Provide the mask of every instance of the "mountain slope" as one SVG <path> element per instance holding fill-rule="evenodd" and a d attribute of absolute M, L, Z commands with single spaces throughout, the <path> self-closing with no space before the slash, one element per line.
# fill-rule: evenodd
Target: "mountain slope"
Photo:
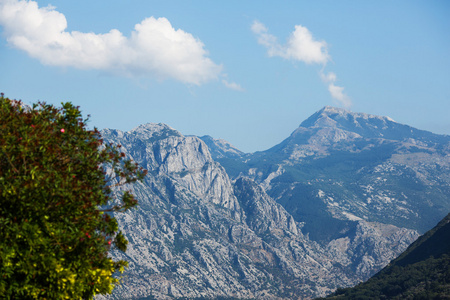
<path fill-rule="evenodd" d="M 423 232 L 429 229 L 450 211 L 450 136 L 438 135 L 395 122 L 389 118 L 351 112 L 340 108 L 325 107 L 306 120 L 283 142 L 266 151 L 249 154 L 233 160 L 218 160 L 232 177 L 247 176 L 253 179 L 264 187 L 265 191 L 291 213 L 296 221 L 305 223 L 304 230 L 315 240 L 323 244 L 340 237 L 343 231 L 350 232 L 355 229 L 354 221 L 363 220 L 410 228 Z M 324 230 L 324 224 L 333 224 L 331 230 Z"/>
<path fill-rule="evenodd" d="M 377 274 L 367 281 L 353 288 L 344 289 L 340 289 L 332 295 L 326 298 L 333 299 L 353 299 L 376 298 L 381 299 L 385 298 L 394 299 L 448 299 L 450 294 L 450 213 L 435 227 L 422 236 L 415 242 L 403 253 Z"/>
<path fill-rule="evenodd" d="M 240 157 L 244 155 L 244 153 L 226 141 L 222 139 L 215 139 L 210 136 L 206 135 L 204 136 L 199 137 L 208 147 L 214 160 L 228 158 L 236 158 Z"/>
<path fill-rule="evenodd" d="M 349 286 L 368 278 L 406 248 L 418 236 L 416 231 L 374 222 L 355 220 L 351 234 L 343 235 L 324 246 L 312 241 L 303 231 L 305 223 L 298 222 L 286 209 L 266 193 L 263 187 L 251 179 L 242 177 L 232 181 L 221 165 L 213 160 L 206 144 L 197 137 L 185 136 L 164 124 L 145 124 L 129 132 L 107 129 L 101 131 L 105 142 L 119 144 L 128 157 L 133 159 L 149 171 L 144 181 L 130 187 L 141 203 L 137 209 L 116 216 L 130 243 L 126 254 L 112 253 L 130 262 L 130 267 L 126 272 L 122 283 L 109 298 L 119 299 L 148 297 L 154 295 L 160 299 L 214 297 L 224 297 L 268 299 L 292 299 L 309 298 L 327 294 L 339 286 Z"/>

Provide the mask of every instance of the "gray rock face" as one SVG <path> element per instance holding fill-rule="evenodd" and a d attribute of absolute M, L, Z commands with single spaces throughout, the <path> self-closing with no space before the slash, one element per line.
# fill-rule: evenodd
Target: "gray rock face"
<path fill-rule="evenodd" d="M 222 139 L 215 139 L 210 136 L 205 135 L 207 136 L 203 136 L 199 138 L 204 141 L 208 147 L 212 155 L 215 159 L 218 158 L 236 158 L 242 156 L 244 153 L 226 141 Z"/>
<path fill-rule="evenodd" d="M 339 286 L 349 286 L 366 279 L 407 247 L 418 235 L 416 231 L 364 220 L 355 216 L 355 220 L 347 220 L 341 235 L 322 243 L 311 240 L 304 230 L 307 223 L 298 221 L 289 209 L 274 200 L 258 182 L 247 177 L 240 177 L 232 180 L 219 163 L 213 160 L 206 144 L 197 137 L 186 137 L 165 124 L 145 124 L 129 132 L 107 129 L 101 132 L 105 142 L 121 144 L 125 154 L 150 171 L 144 181 L 129 187 L 141 202 L 138 208 L 116 216 L 120 227 L 128 238 L 129 244 L 126 254 L 114 252 L 113 256 L 128 260 L 130 264 L 120 285 L 108 299 L 137 299 L 155 295 L 158 299 L 191 298 L 201 297 L 212 298 L 220 296 L 250 299 L 304 299 L 324 295 Z M 269 179 L 268 186 L 273 184 Z"/>
<path fill-rule="evenodd" d="M 284 206 L 297 222 L 305 222 L 304 231 L 309 233 L 311 238 L 323 244 L 340 237 L 342 231 L 349 231 L 353 221 L 362 220 L 393 225 L 414 229 L 423 233 L 432 227 L 450 211 L 450 136 L 438 135 L 395 122 L 390 118 L 350 112 L 343 109 L 325 107 L 302 123 L 286 140 L 266 151 L 243 155 L 234 161 L 217 159 L 227 170 L 232 177 L 247 176 L 259 183 L 271 197 Z M 332 229 L 326 235 L 321 224 L 333 224 Z M 236 165 L 240 166 L 236 172 Z M 316 214 L 319 209 L 322 213 Z"/>

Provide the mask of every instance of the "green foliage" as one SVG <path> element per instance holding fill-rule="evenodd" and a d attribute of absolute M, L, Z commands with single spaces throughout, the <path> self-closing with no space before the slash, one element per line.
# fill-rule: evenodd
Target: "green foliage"
<path fill-rule="evenodd" d="M 354 287 L 345 289 L 340 288 L 327 298 L 332 299 L 447 299 L 450 294 L 450 216 L 449 213 L 437 226 L 422 236 L 415 242 L 401 255 L 369 280 Z"/>
<path fill-rule="evenodd" d="M 353 288 L 341 289 L 336 290 L 334 294 L 330 295 L 327 299 L 445 299 L 450 293 L 450 257 L 446 255 L 442 255 L 439 259 L 431 258 L 426 260 L 402 267 L 395 266 L 373 277 L 366 282 L 359 285 Z"/>
<path fill-rule="evenodd" d="M 130 161 L 124 159 L 125 154 L 120 151 L 120 146 L 103 145 L 98 129 L 88 130 L 79 109 L 68 102 L 59 108 L 43 103 L 34 104 L 32 108 L 23 106 L 21 102 L 5 98 L 2 93 L 0 100 L 0 299 L 92 299 L 95 294 L 110 293 L 118 280 L 113 274 L 117 271 L 122 272 L 127 265 L 126 261 L 115 261 L 106 255 L 114 247 L 125 252 L 127 241 L 119 230 L 116 219 L 111 216 L 111 212 L 121 212 L 137 205 L 137 201 L 130 192 L 124 192 L 119 199 L 113 199 L 111 187 L 141 180 L 146 172 Z M 106 177 L 106 165 L 111 168 L 113 177 Z"/>

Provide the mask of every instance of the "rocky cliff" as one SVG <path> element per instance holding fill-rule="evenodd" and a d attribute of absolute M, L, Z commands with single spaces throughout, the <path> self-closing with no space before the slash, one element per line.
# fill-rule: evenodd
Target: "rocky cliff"
<path fill-rule="evenodd" d="M 327 239 L 311 239 L 305 228 L 310 225 L 298 217 L 303 208 L 299 206 L 290 206 L 281 201 L 288 191 L 283 188 L 277 196 L 273 179 L 285 173 L 285 165 L 272 168 L 275 174 L 246 168 L 247 176 L 237 176 L 232 180 L 221 165 L 213 159 L 207 145 L 198 137 L 184 136 L 165 124 L 145 124 L 129 132 L 107 129 L 101 131 L 105 142 L 120 144 L 127 155 L 150 172 L 144 181 L 130 187 L 141 202 L 137 209 L 117 215 L 120 226 L 130 242 L 126 254 L 112 253 L 129 261 L 130 266 L 124 275 L 123 282 L 109 298 L 118 299 L 143 299 L 152 295 L 160 299 L 215 297 L 270 299 L 300 299 L 325 295 L 339 286 L 349 286 L 368 278 L 406 248 L 418 236 L 417 231 L 358 217 L 347 210 L 339 210 L 347 217 L 339 219 L 339 234 L 327 235 Z M 320 214 L 333 214 L 320 205 L 317 210 L 308 207 L 305 211 L 314 211 L 320 221 Z M 323 191 L 318 194 L 318 199 L 329 199 L 331 193 Z M 239 159 L 244 154 L 233 151 L 233 159 Z M 323 227 L 335 227 L 332 222 Z M 299 188 L 293 183 L 291 191 Z M 223 145 L 215 143 L 212 147 Z"/>
<path fill-rule="evenodd" d="M 355 221 L 362 220 L 394 225 L 418 230 L 422 233 L 428 230 L 450 211 L 450 136 L 434 134 L 397 123 L 390 118 L 351 112 L 340 108 L 325 107 L 302 123 L 286 140 L 266 151 L 243 155 L 239 159 L 229 160 L 217 158 L 232 177 L 248 176 L 263 186 L 266 192 L 289 211 L 297 222 L 305 222 L 305 229 L 315 241 L 327 243 L 332 239 L 339 237 L 342 231 L 355 230 Z M 322 224 L 334 224 L 332 230 L 323 230 Z"/>

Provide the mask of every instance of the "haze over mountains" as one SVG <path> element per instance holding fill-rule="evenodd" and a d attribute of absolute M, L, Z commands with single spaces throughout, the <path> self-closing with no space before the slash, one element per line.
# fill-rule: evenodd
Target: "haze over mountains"
<path fill-rule="evenodd" d="M 122 284 L 110 298 L 144 298 L 153 295 L 162 299 L 180 298 L 224 297 L 268 299 L 290 299 L 323 296 L 339 287 L 351 286 L 370 277 L 403 251 L 422 233 L 431 228 L 450 211 L 450 137 L 419 130 L 395 122 L 389 118 L 353 112 L 326 106 L 306 120 L 283 142 L 265 151 L 248 154 L 243 153 L 225 141 L 207 137 L 185 136 L 164 124 L 145 124 L 129 132 L 107 129 L 101 131 L 105 142 L 121 144 L 125 153 L 150 171 L 144 182 L 131 187 L 140 201 L 139 209 L 117 216 L 120 226 L 130 241 L 126 257 L 131 262 Z"/>

